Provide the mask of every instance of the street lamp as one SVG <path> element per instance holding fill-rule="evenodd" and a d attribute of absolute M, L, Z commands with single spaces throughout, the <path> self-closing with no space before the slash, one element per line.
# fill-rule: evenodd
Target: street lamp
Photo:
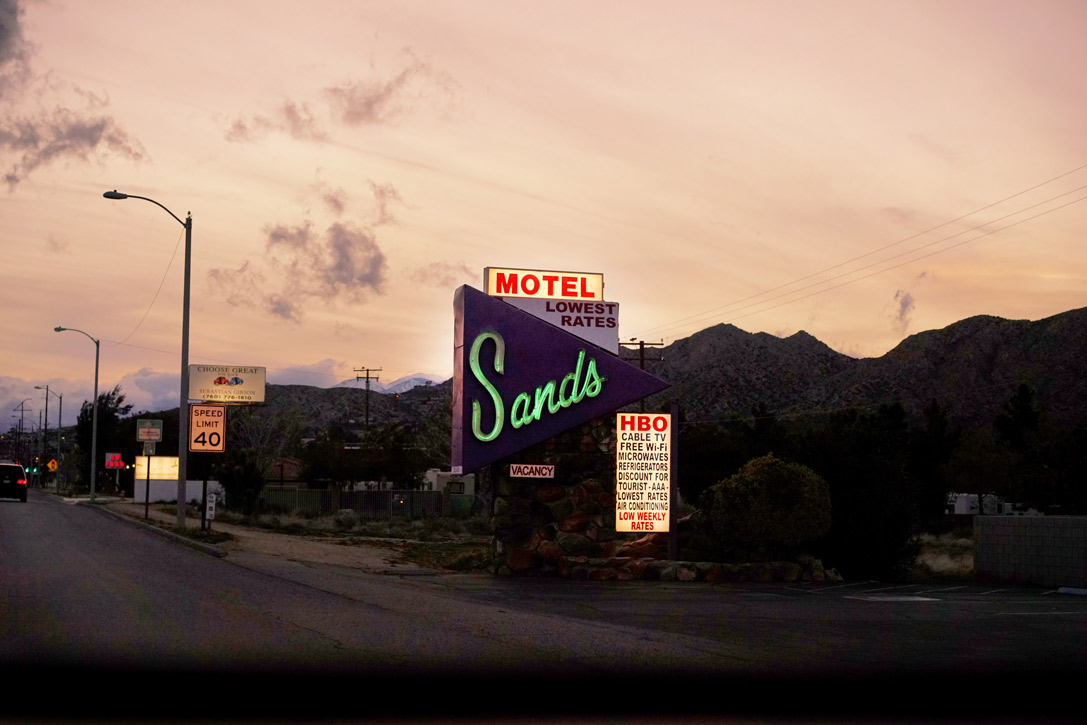
<path fill-rule="evenodd" d="M 95 366 L 94 389 L 92 408 L 92 437 L 90 457 L 90 502 L 95 503 L 96 481 L 96 458 L 98 402 L 99 356 L 101 342 L 82 330 L 58 326 L 54 328 L 55 332 L 72 331 L 78 332 L 94 342 L 96 350 L 95 357 Z"/>
<path fill-rule="evenodd" d="M 48 407 L 48 395 L 51 394 L 58 397 L 58 410 L 57 435 L 57 453 L 63 460 L 62 441 L 61 431 L 62 425 L 62 413 L 63 395 L 50 390 L 48 383 L 44 388 L 46 391 L 46 414 Z M 57 492 L 59 493 L 60 478 L 59 474 L 54 477 Z M 42 389 L 42 386 L 35 386 L 35 389 Z M 47 414 L 46 416 L 46 430 L 47 428 Z"/>
<path fill-rule="evenodd" d="M 164 210 L 184 227 L 185 233 L 183 308 L 181 350 L 181 372 L 178 421 L 178 473 L 176 526 L 181 529 L 185 527 L 188 433 L 188 388 L 189 384 L 188 363 L 191 253 L 192 216 L 190 211 L 184 221 L 162 204 L 150 198 L 122 193 L 114 190 L 104 192 L 103 197 L 110 200 L 141 199 L 154 204 Z"/>

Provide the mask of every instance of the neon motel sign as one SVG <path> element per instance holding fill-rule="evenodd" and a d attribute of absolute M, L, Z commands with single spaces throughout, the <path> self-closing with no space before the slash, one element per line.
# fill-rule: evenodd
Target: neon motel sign
<path fill-rule="evenodd" d="M 668 387 L 666 383 L 646 373 L 609 352 L 496 298 L 465 285 L 455 292 L 455 320 L 452 460 L 454 471 L 471 472 L 549 438 Z"/>

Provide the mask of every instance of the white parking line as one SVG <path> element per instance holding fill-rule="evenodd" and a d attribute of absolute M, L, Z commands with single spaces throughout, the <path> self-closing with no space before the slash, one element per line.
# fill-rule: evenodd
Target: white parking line
<path fill-rule="evenodd" d="M 995 589 L 997 590 L 992 590 L 979 593 L 982 595 L 990 594 L 999 592 L 1004 591 L 1006 590 L 1004 589 Z"/>
<path fill-rule="evenodd" d="M 1059 612 L 999 612 L 995 614 L 998 616 L 1029 616 L 1033 615 L 1037 616 L 1058 615 L 1079 615 L 1083 616 L 1087 615 L 1087 611 L 1063 611 Z"/>
<path fill-rule="evenodd" d="M 907 588 L 914 587 L 918 586 L 914 584 L 910 584 L 908 585 L 903 585 L 886 587 L 868 590 L 866 590 L 866 593 L 871 592 L 885 591 L 890 590 Z"/>
<path fill-rule="evenodd" d="M 919 591 L 918 594 L 927 593 L 942 592 L 947 591 L 951 591 L 968 588 L 965 585 L 964 586 L 948 587 L 948 588 L 929 590 Z"/>
<path fill-rule="evenodd" d="M 836 585 L 821 587 L 818 589 L 804 589 L 792 587 L 784 587 L 788 590 L 812 594 L 817 594 L 826 591 L 836 589 L 860 586 L 864 586 L 873 582 L 876 580 L 867 580 L 869 581 L 846 583 Z"/>

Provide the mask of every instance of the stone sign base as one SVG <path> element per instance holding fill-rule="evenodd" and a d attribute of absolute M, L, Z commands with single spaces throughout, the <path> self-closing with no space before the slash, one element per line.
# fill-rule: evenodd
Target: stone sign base
<path fill-rule="evenodd" d="M 671 581 L 746 582 L 795 581 L 841 581 L 835 570 L 824 570 L 819 560 L 806 556 L 797 561 L 744 564 L 668 561 L 667 556 L 668 534 L 632 534 L 615 532 L 615 417 L 601 418 L 551 439 L 490 467 L 489 476 L 493 504 L 492 571 L 497 576 L 549 576 L 597 580 L 653 579 Z M 510 464 L 555 465 L 554 479 L 510 477 Z"/>

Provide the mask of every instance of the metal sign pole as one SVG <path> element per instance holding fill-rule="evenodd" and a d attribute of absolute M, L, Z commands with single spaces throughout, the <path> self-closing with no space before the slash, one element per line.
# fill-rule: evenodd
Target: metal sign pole
<path fill-rule="evenodd" d="M 145 520 L 149 518 L 149 489 L 150 467 L 150 455 L 146 456 L 145 477 Z"/>
<path fill-rule="evenodd" d="M 669 463 L 670 472 L 669 511 L 669 525 L 668 556 L 669 560 L 678 560 L 679 556 L 678 528 L 677 523 L 678 495 L 678 471 L 679 427 L 679 408 L 678 403 L 673 402 L 671 406 L 671 421 Z"/>

